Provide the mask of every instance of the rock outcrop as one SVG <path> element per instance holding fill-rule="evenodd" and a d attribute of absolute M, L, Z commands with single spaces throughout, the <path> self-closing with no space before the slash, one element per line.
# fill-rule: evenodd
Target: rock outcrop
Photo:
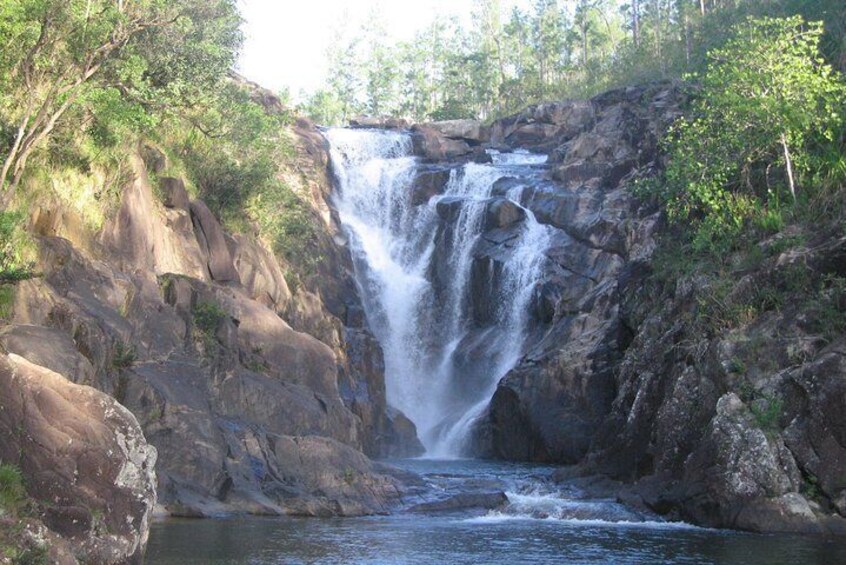
<path fill-rule="evenodd" d="M 134 416 L 114 399 L 90 387 L 74 384 L 61 375 L 15 354 L 0 356 L 0 454 L 0 461 L 16 465 L 25 476 L 28 497 L 38 501 L 37 518 L 52 531 L 69 540 L 73 556 L 80 561 L 107 564 L 140 563 L 149 533 L 149 524 L 156 501 L 155 449 L 147 443 Z"/>
<path fill-rule="evenodd" d="M 373 464 L 367 456 L 403 455 L 420 451 L 413 424 L 386 405 L 382 350 L 368 329 L 353 279 L 351 261 L 329 202 L 330 189 L 325 141 L 313 125 L 301 120 L 294 129 L 301 190 L 312 206 L 318 234 L 315 252 L 325 259 L 293 288 L 285 277 L 288 267 L 260 240 L 250 235 L 228 234 L 203 201 L 190 198 L 182 179 L 157 175 L 155 192 L 147 170 L 164 172 L 168 160 L 152 146 L 131 157 L 133 176 L 123 191 L 119 208 L 98 233 L 81 235 L 64 224 L 63 214 L 33 220 L 40 254 L 37 266 L 39 277 L 16 284 L 13 316 L 0 330 L 0 348 L 10 356 L 1 360 L 0 461 L 18 462 L 37 495 L 51 501 L 42 518 L 47 533 L 69 539 L 76 557 L 90 562 L 115 563 L 138 558 L 143 551 L 157 486 L 159 509 L 177 516 L 216 516 L 230 513 L 318 515 L 356 515 L 386 512 L 398 502 L 404 485 L 391 469 Z M 273 97 L 258 96 L 269 112 L 277 110 Z M 152 472 L 157 450 L 157 483 Z"/>
<path fill-rule="evenodd" d="M 498 275 L 510 256 L 510 225 L 520 223 L 520 214 L 497 197 L 519 194 L 520 204 L 554 230 L 541 281 L 536 288 L 527 354 L 501 381 L 483 419 L 476 425 L 474 447 L 477 456 L 577 465 L 576 474 L 600 473 L 631 485 L 620 497 L 659 513 L 705 525 L 759 531 L 844 532 L 846 438 L 841 437 L 843 405 L 842 328 L 834 319 L 843 315 L 830 281 L 843 276 L 843 239 L 821 233 L 804 248 L 779 256 L 777 241 L 762 243 L 763 264 L 750 271 L 738 270 L 731 295 L 720 295 L 714 281 L 693 277 L 661 281 L 655 275 L 654 251 L 660 237 L 671 237 L 658 210 L 632 195 L 633 182 L 663 167 L 658 143 L 669 124 L 680 115 L 686 94 L 672 83 L 611 91 L 591 100 L 540 105 L 490 125 L 489 136 L 492 147 L 521 147 L 549 154 L 549 181 L 522 186 L 507 178 L 499 180 L 487 209 L 482 243 L 473 251 L 473 323 L 481 329 L 490 322 Z M 437 206 L 447 235 L 463 204 L 457 199 L 442 199 Z M 749 307 L 757 309 L 752 321 L 725 322 Z M 419 194 L 435 192 L 436 183 L 420 178 Z M 460 141 L 467 128 L 443 128 Z M 773 307 L 774 296 L 788 296 L 789 302 Z M 829 306 L 813 307 L 814 299 Z"/>

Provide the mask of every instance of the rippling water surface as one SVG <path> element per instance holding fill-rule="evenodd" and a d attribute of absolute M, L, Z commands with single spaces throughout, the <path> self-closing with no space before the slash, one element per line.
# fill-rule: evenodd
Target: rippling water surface
<path fill-rule="evenodd" d="M 424 514 L 403 512 L 390 516 L 337 519 L 297 518 L 246 518 L 219 520 L 168 520 L 154 523 L 146 563 L 155 564 L 407 563 L 418 564 L 617 563 L 621 564 L 686 563 L 798 564 L 827 563 L 846 563 L 846 543 L 813 536 L 756 535 L 696 528 L 685 524 L 666 523 L 627 509 L 609 500 L 582 499 L 576 490 L 551 486 L 548 479 L 550 468 L 466 461 L 435 461 L 418 460 L 394 463 L 423 475 L 436 495 L 503 490 L 510 499 L 505 508 Z"/>

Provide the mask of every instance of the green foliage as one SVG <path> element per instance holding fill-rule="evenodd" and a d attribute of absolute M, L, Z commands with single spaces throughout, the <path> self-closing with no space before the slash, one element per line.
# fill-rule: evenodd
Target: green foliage
<path fill-rule="evenodd" d="M 134 345 L 118 341 L 115 345 L 112 358 L 112 367 L 118 370 L 122 370 L 132 367 L 136 362 L 138 357 L 137 350 Z"/>
<path fill-rule="evenodd" d="M 783 399 L 769 395 L 763 395 L 762 397 L 754 401 L 750 405 L 750 409 L 760 429 L 767 433 L 777 432 L 779 429 L 779 422 L 784 405 Z"/>
<path fill-rule="evenodd" d="M 32 263 L 29 259 L 32 255 L 31 242 L 24 228 L 24 216 L 20 213 L 0 210 L 0 283 L 13 282 L 26 279 L 32 277 Z"/>
<path fill-rule="evenodd" d="M 192 319 L 194 327 L 198 329 L 206 341 L 213 341 L 218 328 L 228 315 L 217 302 L 199 302 L 192 309 Z"/>
<path fill-rule="evenodd" d="M 778 231 L 784 224 L 781 208 L 790 205 L 794 183 L 802 190 L 811 190 L 809 183 L 814 163 L 812 147 L 835 145 L 843 125 L 846 88 L 833 70 L 819 56 L 819 44 L 823 29 L 821 23 L 806 23 L 798 16 L 785 19 L 749 19 L 735 28 L 733 36 L 724 47 L 710 52 L 707 72 L 701 78 L 701 94 L 693 109 L 694 118 L 677 122 L 667 143 L 670 160 L 658 195 L 665 202 L 671 221 L 691 222 L 694 228 L 693 249 L 719 255 L 731 251 L 751 219 L 763 231 Z"/>
<path fill-rule="evenodd" d="M 500 0 L 476 0 L 470 25 L 439 17 L 410 41 L 386 46 L 383 30 L 385 26 L 376 13 L 359 31 L 342 29 L 328 55 L 330 62 L 329 80 L 300 107 L 320 124 L 336 125 L 359 113 L 402 115 L 416 120 L 460 118 L 496 118 L 522 110 L 528 104 L 556 99 L 588 97 L 615 87 L 679 77 L 706 69 L 706 52 L 723 47 L 733 26 L 748 16 L 782 17 L 800 15 L 807 21 L 825 21 L 826 32 L 821 39 L 821 48 L 828 61 L 846 71 L 846 5 L 840 0 L 734 0 L 730 2 L 646 0 L 625 3 L 611 0 L 537 0 L 523 3 L 505 14 Z"/>
<path fill-rule="evenodd" d="M 245 233 L 256 232 L 268 242 L 276 253 L 305 273 L 312 272 L 319 258 L 314 251 L 317 238 L 316 225 L 318 221 L 306 199 L 295 192 L 290 185 L 296 180 L 282 174 L 283 170 L 296 168 L 294 143 L 285 129 L 291 118 L 288 113 L 272 114 L 251 99 L 248 90 L 236 83 L 231 83 L 222 92 L 210 111 L 191 120 L 192 127 L 174 130 L 171 142 L 184 163 L 189 176 L 200 195 L 230 231 Z"/>
<path fill-rule="evenodd" d="M 817 332 L 826 342 L 831 342 L 846 333 L 846 278 L 832 275 L 823 278 L 815 293 L 807 293 L 803 308 L 807 313 L 811 331 Z"/>
<path fill-rule="evenodd" d="M 15 289 L 14 285 L 9 284 L 0 285 L 0 321 L 9 320 L 13 314 L 15 295 Z"/>
<path fill-rule="evenodd" d="M 805 472 L 807 473 L 803 473 L 803 483 L 801 487 L 801 492 L 806 498 L 817 501 L 822 501 L 824 498 L 824 494 L 819 484 L 819 480 L 815 475 Z"/>
<path fill-rule="evenodd" d="M 0 464 L 0 510 L 8 514 L 15 516 L 21 511 L 26 499 L 26 491 L 21 470 L 15 466 L 7 464 Z"/>
<path fill-rule="evenodd" d="M 4 40 L 0 61 L 0 119 L 4 159 L 0 175 L 0 196 L 8 184 L 13 188 L 17 186 L 34 151 L 42 147 L 67 118 L 83 110 L 87 114 L 84 122 L 96 143 L 106 147 L 114 145 L 123 131 L 147 129 L 155 123 L 155 115 L 193 106 L 215 93 L 233 64 L 240 44 L 239 19 L 234 0 L 141 0 L 129 2 L 106 0 L 1 0 L 0 5 L 0 35 Z"/>

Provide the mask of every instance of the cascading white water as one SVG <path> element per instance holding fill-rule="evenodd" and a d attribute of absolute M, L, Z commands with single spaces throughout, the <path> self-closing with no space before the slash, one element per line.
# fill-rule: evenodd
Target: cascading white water
<path fill-rule="evenodd" d="M 340 218 L 350 238 L 356 272 L 369 322 L 385 353 L 388 402 L 403 411 L 415 424 L 429 455 L 441 457 L 459 456 L 470 429 L 489 401 L 500 378 L 512 368 L 523 353 L 529 306 L 548 246 L 548 231 L 527 211 L 502 271 L 493 321 L 487 328 L 473 327 L 470 312 L 473 253 L 484 228 L 484 219 L 494 183 L 502 177 L 519 175 L 519 166 L 541 164 L 544 158 L 526 153 L 494 154 L 493 165 L 469 164 L 452 171 L 444 193 L 419 206 L 412 205 L 412 186 L 419 164 L 411 154 L 410 136 L 400 132 L 336 129 L 326 132 L 331 145 L 331 156 L 338 183 L 335 199 Z M 457 204 L 457 214 L 450 218 L 451 235 L 447 249 L 435 249 L 439 223 L 437 202 Z M 434 262 L 445 255 L 446 274 L 438 289 L 433 281 Z M 470 349 L 475 350 L 472 369 L 456 356 Z M 507 193 L 516 202 L 518 193 Z"/>

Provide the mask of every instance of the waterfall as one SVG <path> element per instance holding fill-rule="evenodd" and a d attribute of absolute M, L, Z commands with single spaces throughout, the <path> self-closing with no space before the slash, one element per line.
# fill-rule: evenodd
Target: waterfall
<path fill-rule="evenodd" d="M 548 229 L 537 222 L 530 211 L 523 209 L 525 219 L 513 229 L 508 243 L 508 260 L 501 266 L 496 285 L 490 280 L 491 320 L 481 325 L 472 316 L 474 263 L 497 179 L 538 174 L 545 157 L 523 153 L 492 153 L 493 164 L 470 163 L 450 170 L 445 189 L 425 203 L 414 206 L 412 188 L 422 166 L 412 154 L 411 136 L 399 131 L 331 129 L 326 134 L 331 146 L 331 159 L 337 182 L 334 202 L 350 242 L 357 278 L 369 324 L 384 350 L 388 401 L 414 421 L 429 456 L 445 457 L 460 456 L 473 422 L 482 414 L 498 383 L 522 356 L 532 299 L 549 243 Z M 508 189 L 504 196 L 518 205 L 520 189 Z"/>

